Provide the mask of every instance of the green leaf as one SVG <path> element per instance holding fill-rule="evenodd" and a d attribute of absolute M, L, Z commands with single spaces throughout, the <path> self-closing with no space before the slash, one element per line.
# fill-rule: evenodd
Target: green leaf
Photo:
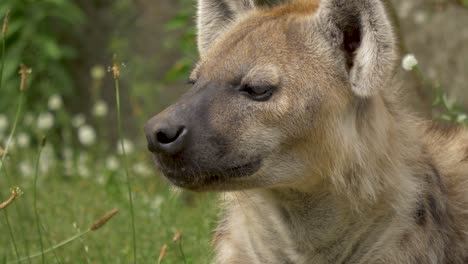
<path fill-rule="evenodd" d="M 452 119 L 451 116 L 447 114 L 442 114 L 444 115 L 440 115 L 439 118 L 439 119 L 447 121 L 450 121 L 451 123 Z"/>
<path fill-rule="evenodd" d="M 167 82 L 173 81 L 188 76 L 190 70 L 192 65 L 192 62 L 188 59 L 185 58 L 178 61 L 169 72 L 165 75 L 164 80 Z"/>

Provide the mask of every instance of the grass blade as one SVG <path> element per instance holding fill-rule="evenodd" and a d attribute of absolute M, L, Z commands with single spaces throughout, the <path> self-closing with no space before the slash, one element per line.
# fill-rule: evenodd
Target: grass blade
<path fill-rule="evenodd" d="M 121 156 L 124 166 L 126 177 L 127 186 L 129 202 L 131 217 L 132 230 L 133 250 L 133 260 L 134 264 L 138 263 L 137 262 L 137 256 L 136 233 L 135 222 L 133 201 L 131 185 L 131 181 L 128 166 L 128 162 L 125 148 L 121 117 L 120 96 L 120 86 L 119 82 L 120 76 L 120 66 L 116 56 L 114 54 L 114 61 L 112 69 L 114 77 L 115 82 L 116 102 L 117 111 L 118 127 L 120 143 L 122 151 L 122 155 Z"/>
<path fill-rule="evenodd" d="M 34 185 L 34 194 L 33 194 L 35 218 L 37 227 L 37 231 L 39 236 L 40 245 L 42 254 L 41 253 L 42 259 L 42 264 L 45 264 L 45 258 L 44 247 L 42 238 L 42 234 L 40 220 L 38 211 L 37 206 L 37 183 L 39 171 L 39 167 L 41 154 L 44 147 L 46 143 L 46 138 L 44 137 L 40 146 L 39 149 L 36 160 L 35 170 Z"/>

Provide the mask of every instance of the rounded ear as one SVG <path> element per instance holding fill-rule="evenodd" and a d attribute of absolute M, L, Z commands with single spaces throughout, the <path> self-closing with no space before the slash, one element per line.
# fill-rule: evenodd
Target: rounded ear
<path fill-rule="evenodd" d="M 253 0 L 198 0 L 198 17 L 197 21 L 198 37 L 198 50 L 202 56 L 214 41 L 240 14 L 245 13 L 254 8 Z"/>
<path fill-rule="evenodd" d="M 361 97 L 368 97 L 375 94 L 384 87 L 393 74 L 397 57 L 397 48 L 395 36 L 389 19 L 385 11 L 384 4 L 379 0 L 322 0 L 319 7 L 318 16 L 325 38 L 342 54 L 343 64 L 348 74 L 351 85 L 354 93 Z"/>
<path fill-rule="evenodd" d="M 228 28 L 228 26 L 242 15 L 257 7 L 266 6 L 275 6 L 290 0 L 198 0 L 197 28 L 198 30 L 198 48 L 201 55 L 203 55 L 221 33 Z"/>

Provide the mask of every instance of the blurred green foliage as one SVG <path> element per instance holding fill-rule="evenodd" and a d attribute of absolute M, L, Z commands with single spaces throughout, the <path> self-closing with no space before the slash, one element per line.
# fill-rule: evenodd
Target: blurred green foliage
<path fill-rule="evenodd" d="M 193 20 L 195 16 L 195 9 L 193 8 L 195 5 L 195 0 L 179 0 L 180 8 L 177 15 L 165 24 L 165 30 L 169 32 L 181 32 L 180 37 L 175 40 L 173 38 L 166 43 L 167 46 L 173 46 L 177 40 L 177 46 L 181 53 L 181 57 L 167 73 L 165 76 L 165 81 L 171 81 L 183 78 L 187 78 L 197 57 L 196 30 Z"/>
<path fill-rule="evenodd" d="M 29 78 L 27 97 L 27 109 L 31 111 L 43 111 L 48 108 L 45 103 L 50 95 L 60 92 L 61 96 L 71 96 L 73 92 L 73 84 L 67 63 L 77 55 L 71 44 L 67 44 L 67 38 L 84 23 L 84 17 L 81 11 L 73 1 L 63 0 L 0 0 L 0 15 L 2 19 L 9 9 L 10 13 L 10 19 L 6 41 L 6 48 L 4 78 L 0 100 L 0 112 L 6 112 L 16 99 L 19 87 L 19 79 L 18 72 L 19 66 L 22 62 L 32 69 L 32 73 Z"/>

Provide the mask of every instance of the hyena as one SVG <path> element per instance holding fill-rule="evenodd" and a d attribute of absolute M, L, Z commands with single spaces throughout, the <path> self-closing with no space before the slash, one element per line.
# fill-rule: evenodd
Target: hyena
<path fill-rule="evenodd" d="M 189 79 L 193 86 L 179 101 L 151 119 L 145 127 L 149 150 L 166 178 L 176 186 L 196 191 L 223 191 L 224 212 L 212 242 L 216 252 L 215 263 L 232 264 L 259 263 L 263 264 L 381 263 L 468 263 L 468 130 L 458 127 L 443 127 L 409 114 L 396 79 L 397 41 L 383 3 L 379 0 L 294 0 L 265 4 L 250 0 L 198 0 L 198 45 L 201 59 Z"/>

